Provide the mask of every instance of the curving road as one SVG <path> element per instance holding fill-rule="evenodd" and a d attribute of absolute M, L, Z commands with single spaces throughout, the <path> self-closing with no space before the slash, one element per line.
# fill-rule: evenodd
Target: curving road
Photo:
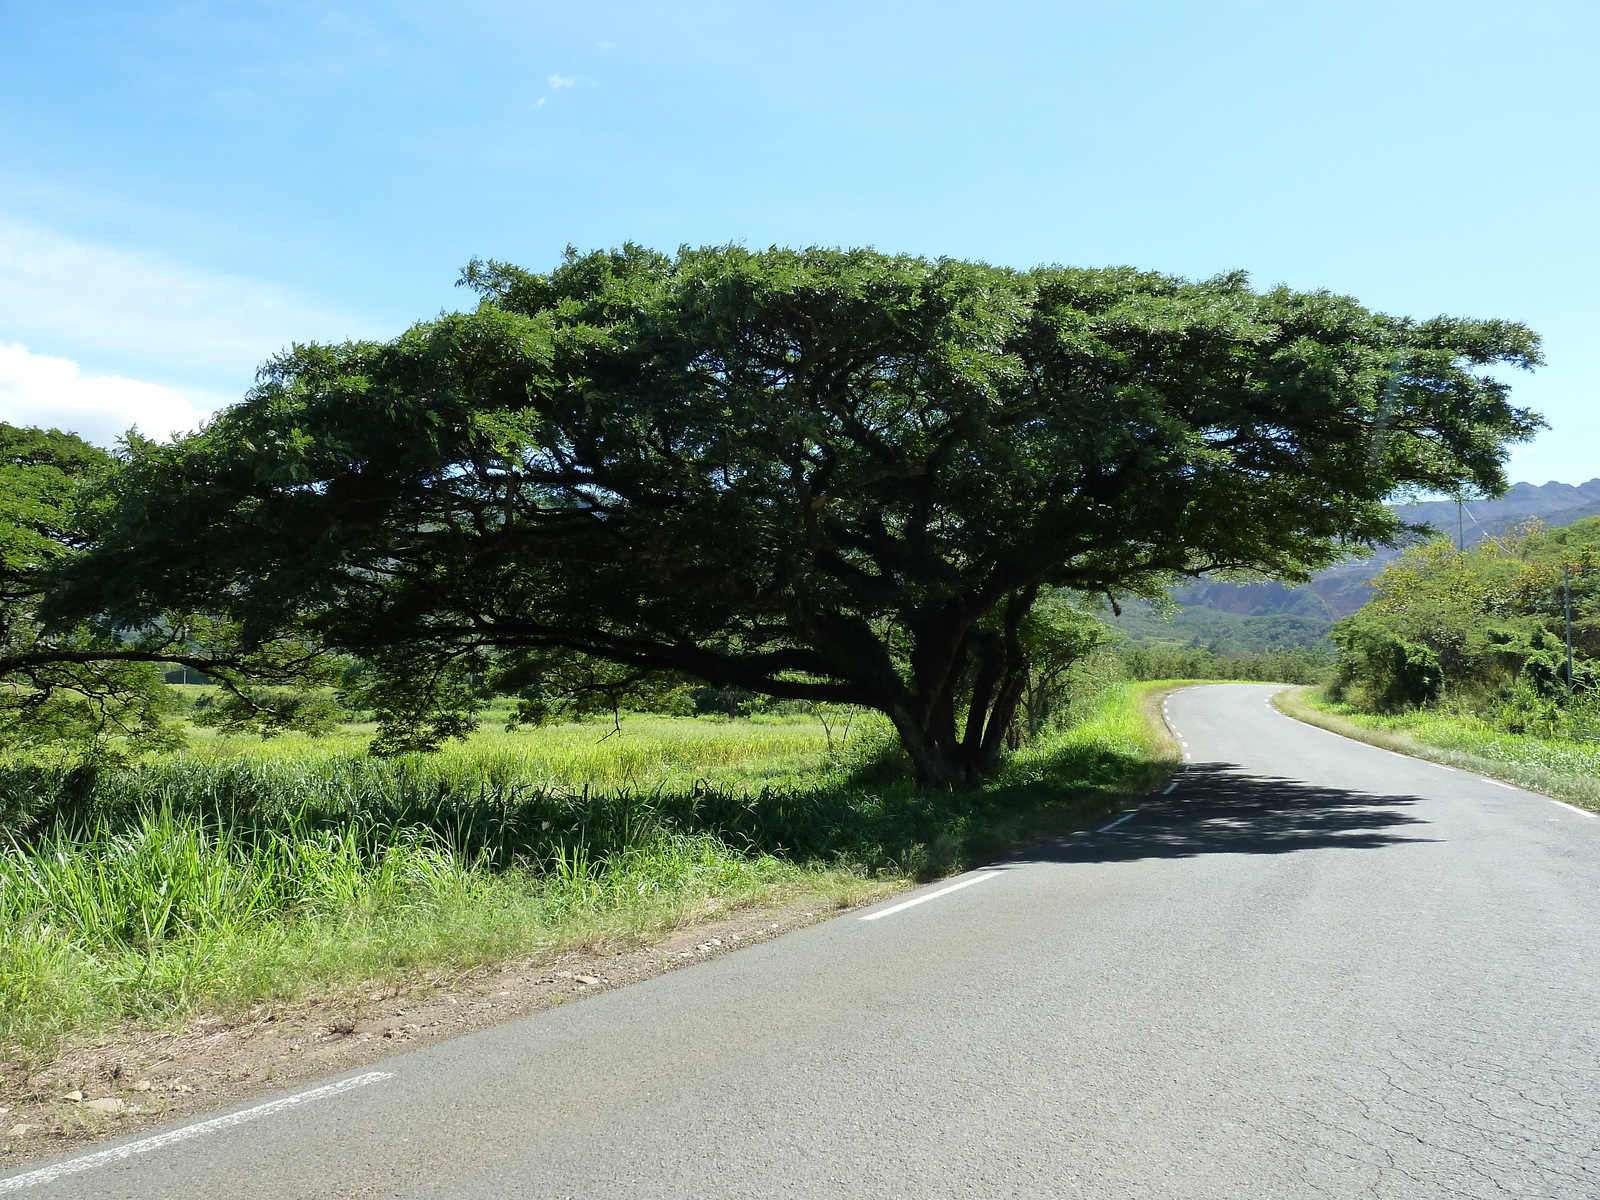
<path fill-rule="evenodd" d="M 402 1057 L 316 1093 L 127 1145 L 0 1178 L 0 1193 L 39 1197 L 429 1197 L 798 1197 L 1373 1198 L 1492 1197 L 1594 1200 L 1600 1188 L 1600 821 L 1541 797 L 1342 739 L 1284 718 L 1266 703 L 1274 686 L 1220 685 L 1176 693 L 1168 713 L 1192 760 L 1172 793 L 1152 798 L 1113 825 L 1040 847 L 1031 854 L 868 910 L 638 985 Z"/>

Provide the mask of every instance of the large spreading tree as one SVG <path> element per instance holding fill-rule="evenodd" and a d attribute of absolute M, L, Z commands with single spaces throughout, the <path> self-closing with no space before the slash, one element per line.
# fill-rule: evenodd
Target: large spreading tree
<path fill-rule="evenodd" d="M 248 399 L 176 444 L 137 446 L 95 531 L 97 548 L 65 571 L 54 603 L 60 620 L 93 614 L 131 631 L 171 611 L 207 612 L 249 642 L 293 634 L 365 662 L 369 698 L 384 711 L 392 744 L 451 731 L 473 689 L 617 688 L 663 671 L 779 697 L 864 705 L 887 713 L 925 784 L 969 783 L 995 769 L 1027 684 L 1030 616 L 1041 593 L 1150 594 L 1178 574 L 1247 569 L 1289 580 L 1405 532 L 1383 502 L 1401 490 L 1499 492 L 1507 447 L 1540 425 L 1485 368 L 1538 363 L 1536 335 L 1512 322 L 1390 317 L 1328 292 L 1253 291 L 1241 274 L 1196 282 L 1128 269 L 1024 271 L 863 251 L 698 249 L 670 257 L 632 247 L 569 258 L 548 275 L 476 262 L 462 280 L 482 295 L 478 309 L 419 324 L 391 342 L 299 346 L 268 364 Z"/>

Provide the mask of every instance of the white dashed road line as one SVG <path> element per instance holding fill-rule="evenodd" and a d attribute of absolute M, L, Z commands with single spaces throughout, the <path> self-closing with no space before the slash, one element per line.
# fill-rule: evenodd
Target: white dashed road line
<path fill-rule="evenodd" d="M 1544 797 L 1553 803 L 1579 815 L 1593 819 L 1600 818 L 1600 813 L 1590 810 L 1550 797 Z"/>
<path fill-rule="evenodd" d="M 872 921 L 882 918 L 998 876 L 1001 872 L 986 872 L 961 881 L 941 889 L 900 903 L 885 909 L 863 915 L 859 919 L 863 921 Z"/>

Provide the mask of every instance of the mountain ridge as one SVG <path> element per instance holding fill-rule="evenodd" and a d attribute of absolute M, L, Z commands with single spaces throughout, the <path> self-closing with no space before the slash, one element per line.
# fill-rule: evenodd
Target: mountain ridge
<path fill-rule="evenodd" d="M 1111 621 L 1133 643 L 1163 642 L 1207 646 L 1226 653 L 1235 645 L 1252 646 L 1264 636 L 1279 644 L 1284 637 L 1306 647 L 1321 645 L 1331 623 L 1360 609 L 1374 595 L 1368 581 L 1402 553 L 1400 549 L 1388 549 L 1358 560 L 1338 564 L 1316 574 L 1308 584 L 1292 586 L 1272 581 L 1238 583 L 1204 578 L 1172 588 L 1170 595 L 1182 607 L 1169 624 L 1143 604 L 1130 605 L 1123 616 Z M 1513 484 L 1501 498 L 1458 502 L 1444 499 L 1395 506 L 1396 513 L 1410 523 L 1430 526 L 1470 546 L 1535 520 L 1554 529 L 1600 513 L 1600 476 L 1583 483 Z"/>

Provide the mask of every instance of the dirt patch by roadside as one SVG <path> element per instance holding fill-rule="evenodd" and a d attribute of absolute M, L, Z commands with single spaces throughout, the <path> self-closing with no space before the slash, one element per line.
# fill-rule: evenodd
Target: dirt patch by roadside
<path fill-rule="evenodd" d="M 600 949 L 512 962 L 463 974 L 431 975 L 369 991 L 251 1010 L 235 1019 L 210 1018 L 178 1031 L 150 1033 L 69 1051 L 45 1069 L 29 1075 L 13 1070 L 0 1078 L 0 1170 L 57 1155 L 84 1144 L 132 1134 L 178 1117 L 199 1116 L 304 1082 L 366 1065 L 415 1047 L 456 1037 L 755 944 L 835 915 L 850 905 L 827 907 L 814 895 L 744 910 L 682 928 L 655 944 L 610 951 Z"/>

